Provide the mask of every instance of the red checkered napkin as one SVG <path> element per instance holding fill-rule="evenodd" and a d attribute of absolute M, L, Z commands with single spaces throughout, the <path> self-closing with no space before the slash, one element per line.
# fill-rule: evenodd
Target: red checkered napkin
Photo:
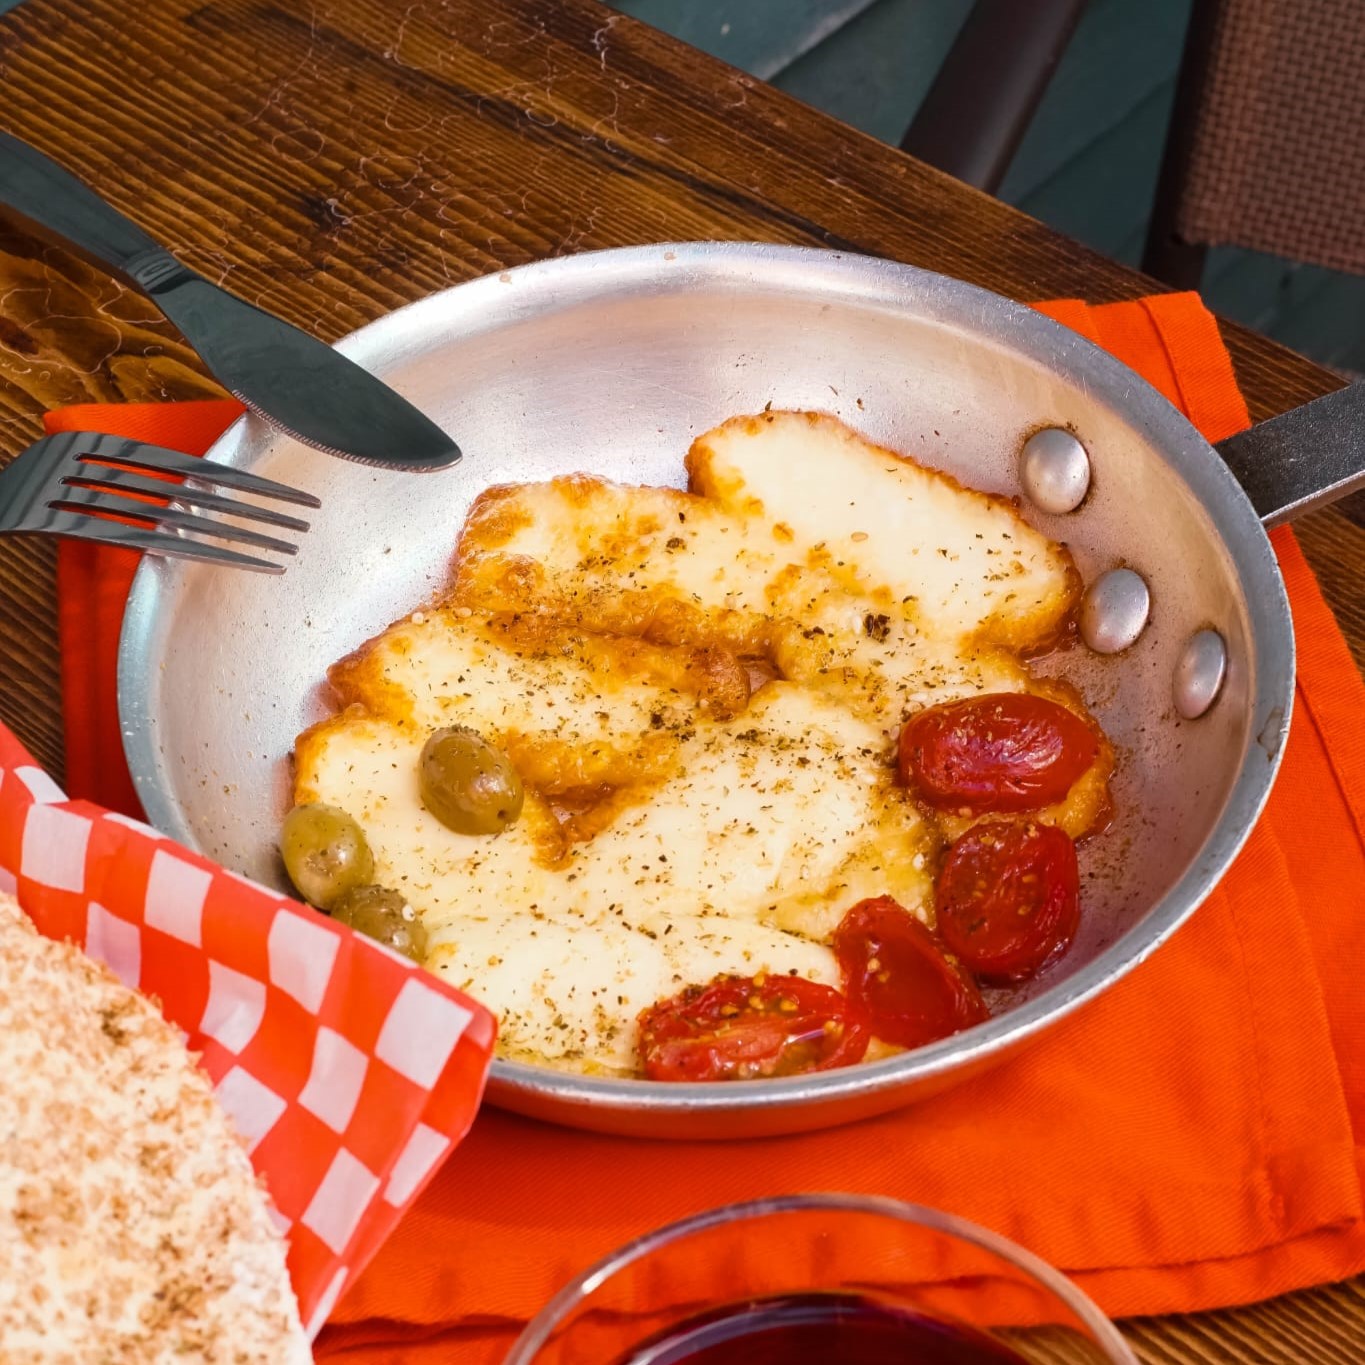
<path fill-rule="evenodd" d="M 142 824 L 85 802 L 71 801 L 0 724 L 0 888 L 15 896 L 43 934 L 76 942 L 129 985 L 160 999 L 166 1017 L 183 1030 L 242 1136 L 288 1236 L 290 1275 L 310 1337 L 316 1334 L 344 1289 L 357 1276 L 470 1124 L 481 1100 L 496 1024 L 484 1008 L 382 946 L 188 851 Z"/>

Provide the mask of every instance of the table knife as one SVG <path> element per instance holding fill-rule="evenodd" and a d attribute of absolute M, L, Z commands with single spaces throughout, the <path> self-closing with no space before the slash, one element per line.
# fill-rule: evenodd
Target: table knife
<path fill-rule="evenodd" d="M 84 184 L 30 145 L 0 132 L 0 203 L 47 235 L 53 235 L 144 292 L 196 350 L 212 374 L 241 401 L 272 424 L 310 446 L 369 465 L 406 470 L 430 470 L 449 466 L 460 458 L 459 448 L 438 426 L 388 386 L 320 340 L 237 297 L 188 268 Z"/>

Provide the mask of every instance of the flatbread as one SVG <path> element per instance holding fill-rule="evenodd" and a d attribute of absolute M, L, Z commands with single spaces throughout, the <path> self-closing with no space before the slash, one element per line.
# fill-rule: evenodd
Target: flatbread
<path fill-rule="evenodd" d="M 106 1365 L 306 1365 L 312 1358 L 285 1267 L 285 1248 L 245 1150 L 182 1039 L 148 998 L 128 988 L 74 946 L 42 937 L 13 900 L 0 894 L 0 1364 Z"/>

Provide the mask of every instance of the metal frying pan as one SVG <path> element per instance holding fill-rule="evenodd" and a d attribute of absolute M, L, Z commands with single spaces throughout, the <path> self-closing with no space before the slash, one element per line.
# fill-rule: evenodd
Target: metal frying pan
<path fill-rule="evenodd" d="M 404 309 L 355 333 L 339 349 L 408 396 L 458 438 L 467 458 L 456 468 L 417 476 L 374 470 L 321 456 L 249 417 L 229 429 L 209 457 L 317 493 L 323 507 L 283 578 L 217 571 L 191 562 L 145 559 L 133 587 L 120 648 L 119 703 L 131 772 L 152 824 L 232 868 L 283 888 L 274 839 L 289 798 L 291 740 L 322 713 L 325 667 L 442 587 L 456 534 L 472 498 L 487 485 L 586 470 L 625 482 L 679 484 L 690 439 L 728 416 L 764 407 L 824 409 L 980 489 L 1019 494 L 1022 442 L 1043 425 L 1071 430 L 1089 453 L 1091 490 L 1077 511 L 1052 514 L 1025 500 L 1031 522 L 1071 547 L 1086 582 L 1119 565 L 1139 572 L 1150 593 L 1150 619 L 1134 645 L 1110 656 L 1072 648 L 1046 664 L 1079 686 L 1121 752 L 1111 828 L 1082 846 L 1083 930 L 1069 954 L 980 1027 L 905 1055 L 848 1069 L 754 1084 L 682 1086 L 592 1078 L 497 1062 L 489 1092 L 494 1104 L 584 1128 L 662 1136 L 733 1136 L 810 1129 L 890 1109 L 961 1079 L 1035 1036 L 1138 965 L 1193 912 L 1234 858 L 1270 791 L 1287 733 L 1294 681 L 1294 637 L 1284 587 L 1259 515 L 1225 462 L 1159 394 L 1105 353 L 1034 311 L 960 282 L 883 261 L 777 246 L 685 244 L 603 252 L 545 262 L 466 284 Z M 1336 395 L 1243 436 L 1231 449 L 1268 517 L 1344 491 L 1365 471 L 1365 441 L 1342 442 Z M 1227 647 L 1221 692 L 1203 716 L 1185 719 L 1174 697 L 1199 670 L 1189 642 L 1212 629 Z M 1321 459 L 1289 460 L 1296 427 L 1317 423 L 1344 464 L 1325 476 Z"/>

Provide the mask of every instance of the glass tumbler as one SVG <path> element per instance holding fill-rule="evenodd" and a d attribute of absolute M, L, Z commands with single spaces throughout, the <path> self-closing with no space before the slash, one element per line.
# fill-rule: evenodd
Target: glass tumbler
<path fill-rule="evenodd" d="M 528 1325 L 504 1365 L 1137 1365 L 1135 1357 L 1100 1310 L 1057 1271 L 1009 1240 L 950 1214 L 885 1198 L 827 1192 L 761 1199 L 708 1211 L 647 1234 L 606 1257 L 563 1288 Z"/>

